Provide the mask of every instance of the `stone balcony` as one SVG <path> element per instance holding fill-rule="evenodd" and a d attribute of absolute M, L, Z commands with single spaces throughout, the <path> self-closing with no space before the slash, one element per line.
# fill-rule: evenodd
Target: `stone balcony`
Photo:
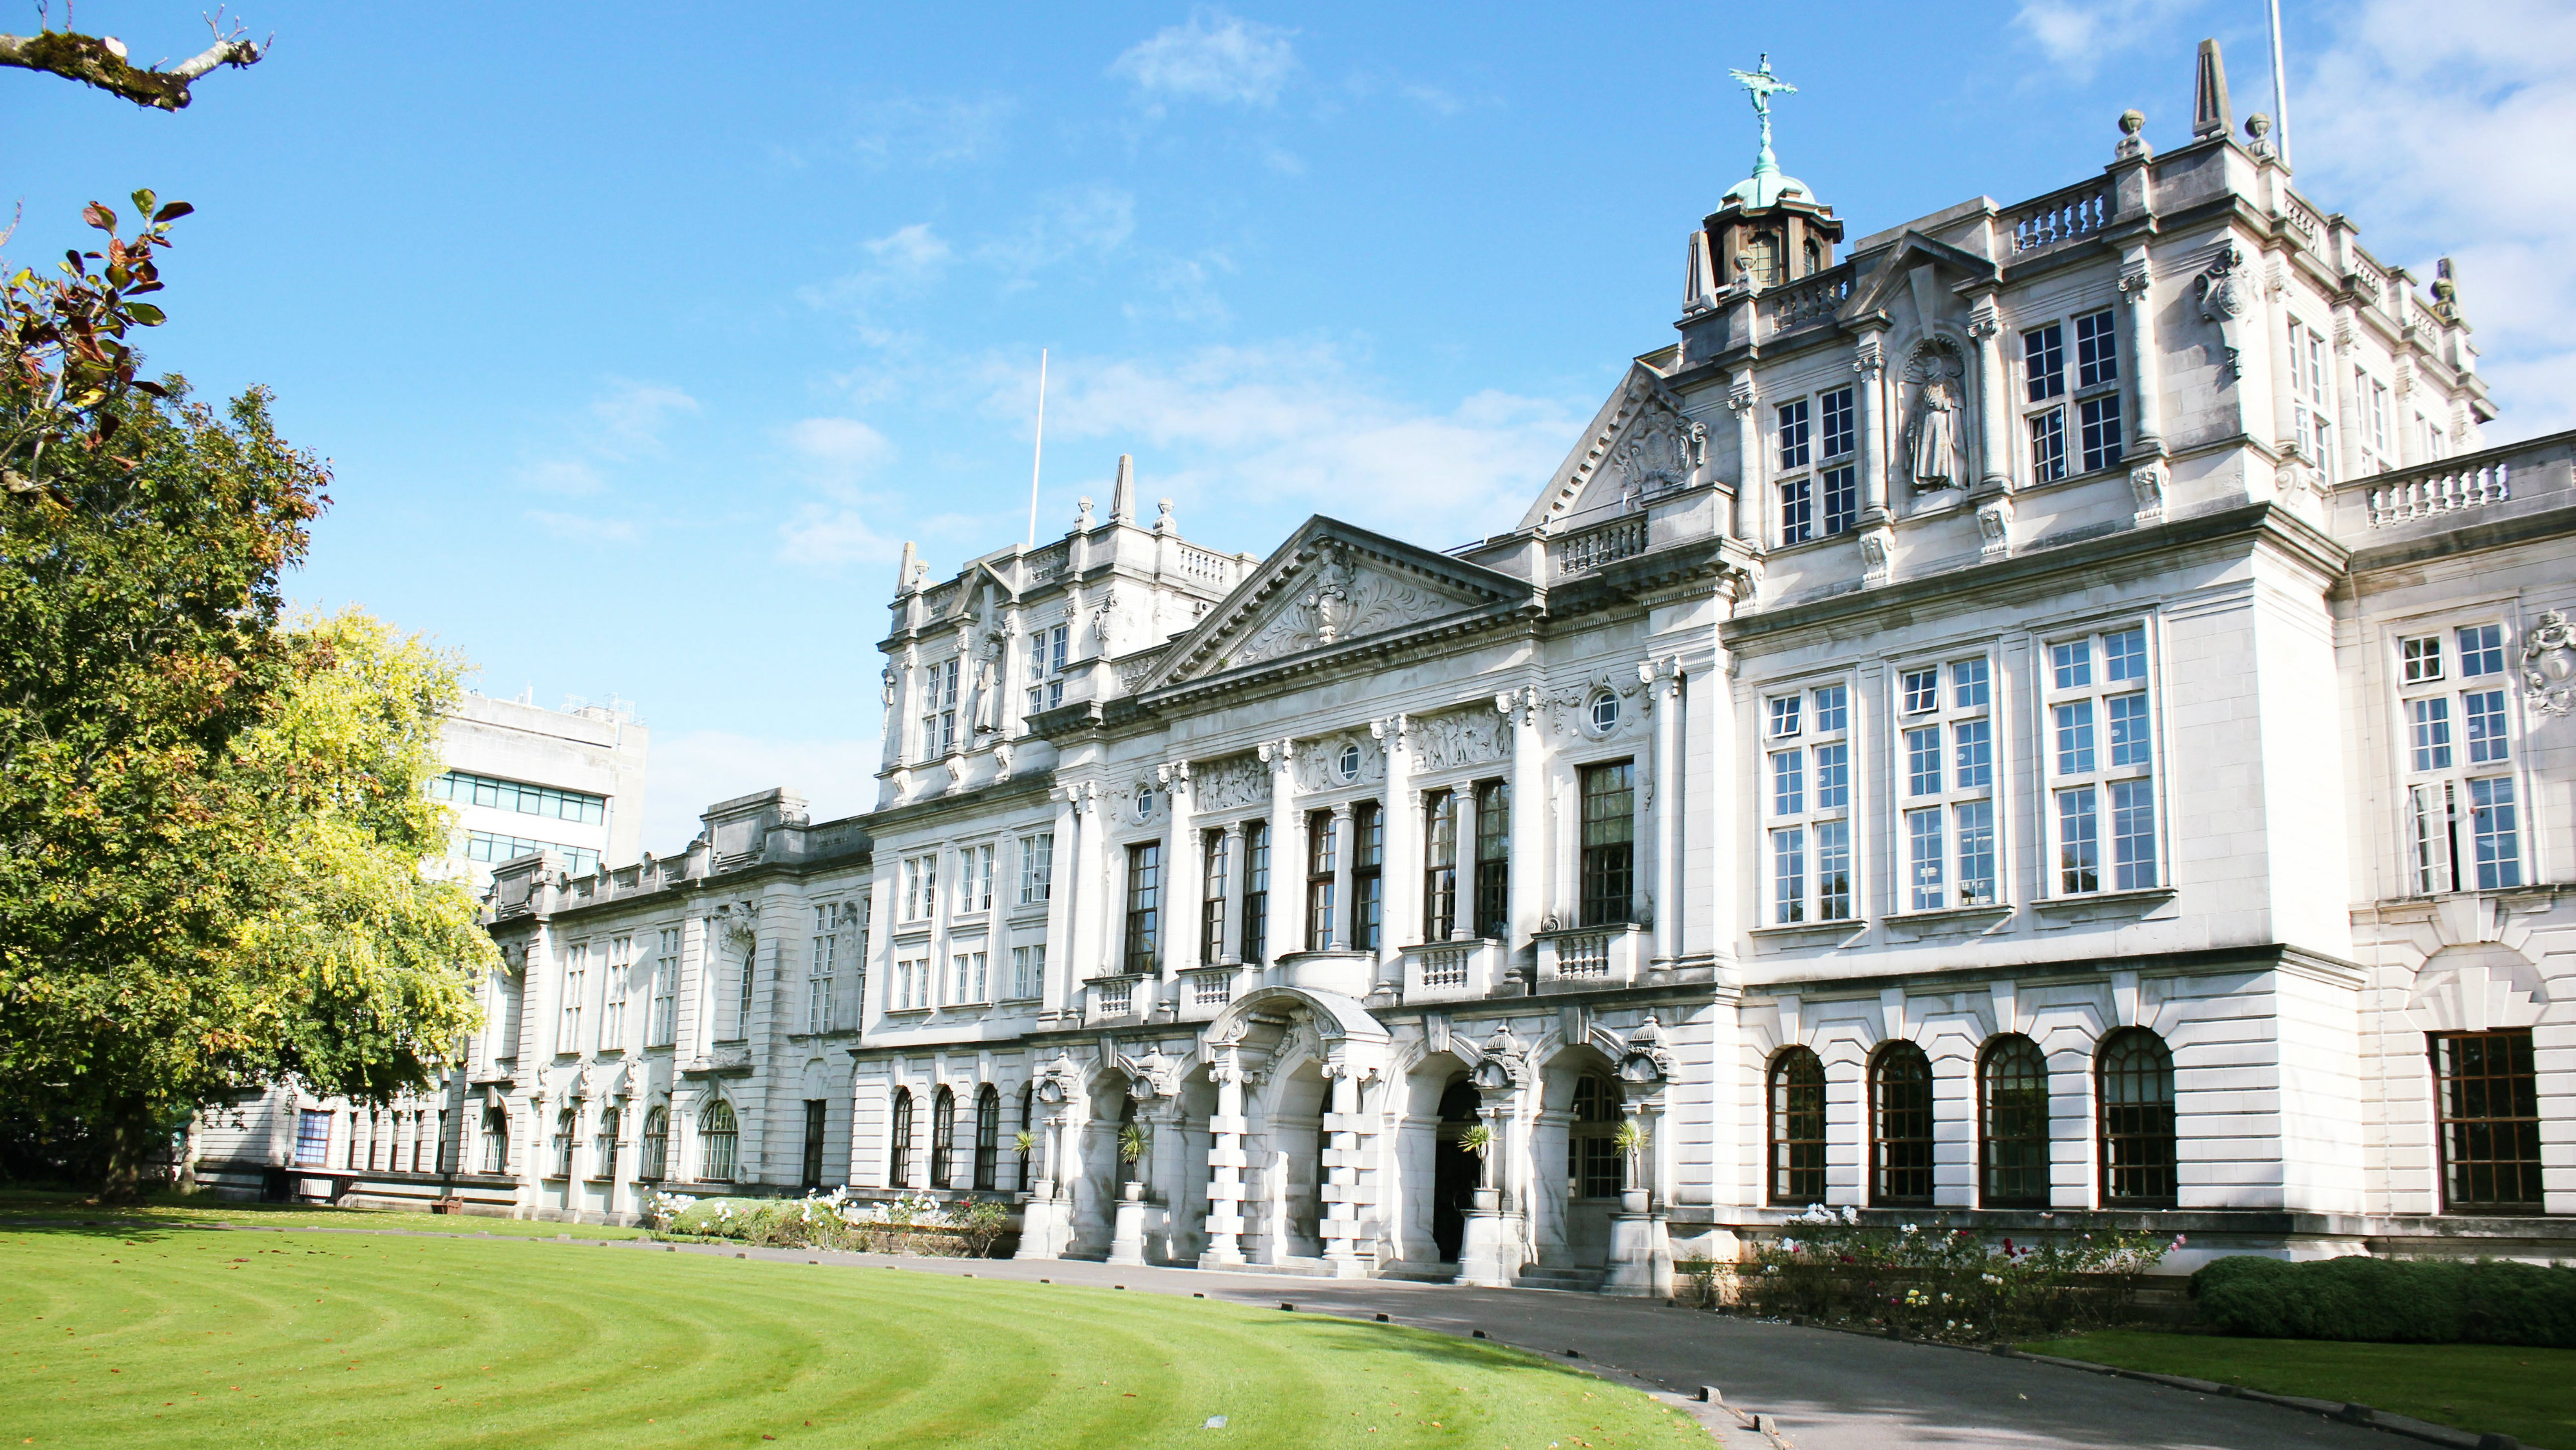
<path fill-rule="evenodd" d="M 1631 986 L 1642 980 L 1649 934 L 1644 926 L 1628 923 L 1541 932 L 1536 936 L 1538 991 L 1543 994 Z"/>
<path fill-rule="evenodd" d="M 1356 999 L 1368 997 L 1376 983 L 1376 959 L 1374 953 L 1343 950 L 1322 950 L 1291 953 L 1279 957 L 1264 974 L 1264 984 L 1290 987 L 1310 991 L 1331 993 Z"/>
<path fill-rule="evenodd" d="M 1495 995 L 1507 982 L 1517 995 L 1517 983 L 1508 974 L 1506 953 L 1501 943 L 1487 938 L 1466 938 L 1404 947 L 1403 1000 L 1408 1004 L 1478 1000 Z"/>
<path fill-rule="evenodd" d="M 1111 1023 L 1138 1020 L 1154 1006 L 1155 997 L 1153 978 L 1123 974 L 1093 978 L 1085 983 L 1085 1024 Z"/>
<path fill-rule="evenodd" d="M 1178 1021 L 1189 1022 L 1213 1020 L 1232 1001 L 1238 990 L 1238 982 L 1248 969 L 1240 964 L 1219 964 L 1184 970 L 1179 975 L 1177 1006 Z"/>

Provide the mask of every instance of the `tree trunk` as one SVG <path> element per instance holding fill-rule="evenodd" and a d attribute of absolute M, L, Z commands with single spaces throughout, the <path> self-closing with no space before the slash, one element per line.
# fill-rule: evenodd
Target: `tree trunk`
<path fill-rule="evenodd" d="M 106 1120 L 107 1162 L 97 1201 L 103 1205 L 132 1204 L 140 1195 L 144 1165 L 158 1137 L 156 1118 L 146 1103 L 138 1099 L 124 1099 L 110 1106 Z"/>

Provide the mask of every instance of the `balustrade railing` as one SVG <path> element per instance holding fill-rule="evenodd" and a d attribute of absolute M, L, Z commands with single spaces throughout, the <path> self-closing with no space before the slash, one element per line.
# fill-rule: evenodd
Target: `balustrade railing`
<path fill-rule="evenodd" d="M 1180 572 L 1186 576 L 1212 586 L 1223 587 L 1228 583 L 1232 562 L 1227 556 L 1193 545 L 1183 544 L 1178 548 L 1178 565 Z"/>
<path fill-rule="evenodd" d="M 2511 464 L 2505 460 L 2467 468 L 2431 472 L 2387 482 L 2365 484 L 2369 527 L 2377 528 L 2459 510 L 2507 502 L 2511 497 Z"/>
<path fill-rule="evenodd" d="M 1643 516 L 1627 516 L 1565 536 L 1552 544 L 1556 574 L 1566 576 L 1596 569 L 1646 552 L 1648 539 L 1647 522 Z"/>
<path fill-rule="evenodd" d="M 1770 324 L 1768 331 L 1775 334 L 1807 323 L 1831 318 L 1851 294 L 1853 273 L 1849 263 L 1767 294 L 1762 308 Z"/>
<path fill-rule="evenodd" d="M 2012 252 L 2020 253 L 2088 236 L 2100 231 L 2112 219 L 2113 205 L 2108 182 L 2089 182 L 2010 209 L 2012 220 Z"/>

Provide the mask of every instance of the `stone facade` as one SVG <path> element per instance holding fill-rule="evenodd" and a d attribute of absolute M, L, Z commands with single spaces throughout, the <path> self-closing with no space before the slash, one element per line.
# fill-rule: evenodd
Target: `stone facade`
<path fill-rule="evenodd" d="M 675 1186 L 1004 1196 L 1019 1208 L 1020 1253 L 1661 1291 L 1675 1255 L 1725 1256 L 1813 1201 L 1997 1231 L 2140 1220 L 2191 1232 L 2193 1249 L 2325 1254 L 2394 1247 L 2564 1254 L 2576 1192 L 2576 862 L 2575 434 L 2490 451 L 2470 332 L 2446 277 L 2426 296 L 2223 124 L 2159 154 L 2128 119 L 2101 176 L 2013 207 L 1980 198 L 1854 241 L 1800 182 L 1759 171 L 1692 235 L 1678 340 L 1637 358 L 1516 529 L 1444 553 L 1316 517 L 1262 560 L 1205 549 L 1135 515 L 1132 480 L 1058 542 L 991 553 L 937 584 L 907 556 L 883 641 L 887 755 L 874 812 L 816 827 L 783 795 L 723 804 L 685 858 L 583 881 L 505 868 L 493 928 L 515 966 L 469 1076 L 509 1151 L 520 1211 L 626 1214 L 647 1165 Z M 604 1051 L 564 1011 L 568 963 L 626 940 L 671 962 Z"/>

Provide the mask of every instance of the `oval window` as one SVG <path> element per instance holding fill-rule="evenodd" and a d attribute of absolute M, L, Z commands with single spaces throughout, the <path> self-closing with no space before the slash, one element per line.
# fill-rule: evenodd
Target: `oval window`
<path fill-rule="evenodd" d="M 1346 782 L 1356 780 L 1359 774 L 1361 761 L 1361 752 L 1355 742 L 1344 746 L 1339 755 L 1337 762 L 1337 770 L 1340 778 Z"/>
<path fill-rule="evenodd" d="M 1621 703 L 1618 695 L 1611 691 L 1604 689 L 1595 694 L 1590 704 L 1590 718 L 1592 729 L 1597 733 L 1607 733 L 1619 723 Z"/>

